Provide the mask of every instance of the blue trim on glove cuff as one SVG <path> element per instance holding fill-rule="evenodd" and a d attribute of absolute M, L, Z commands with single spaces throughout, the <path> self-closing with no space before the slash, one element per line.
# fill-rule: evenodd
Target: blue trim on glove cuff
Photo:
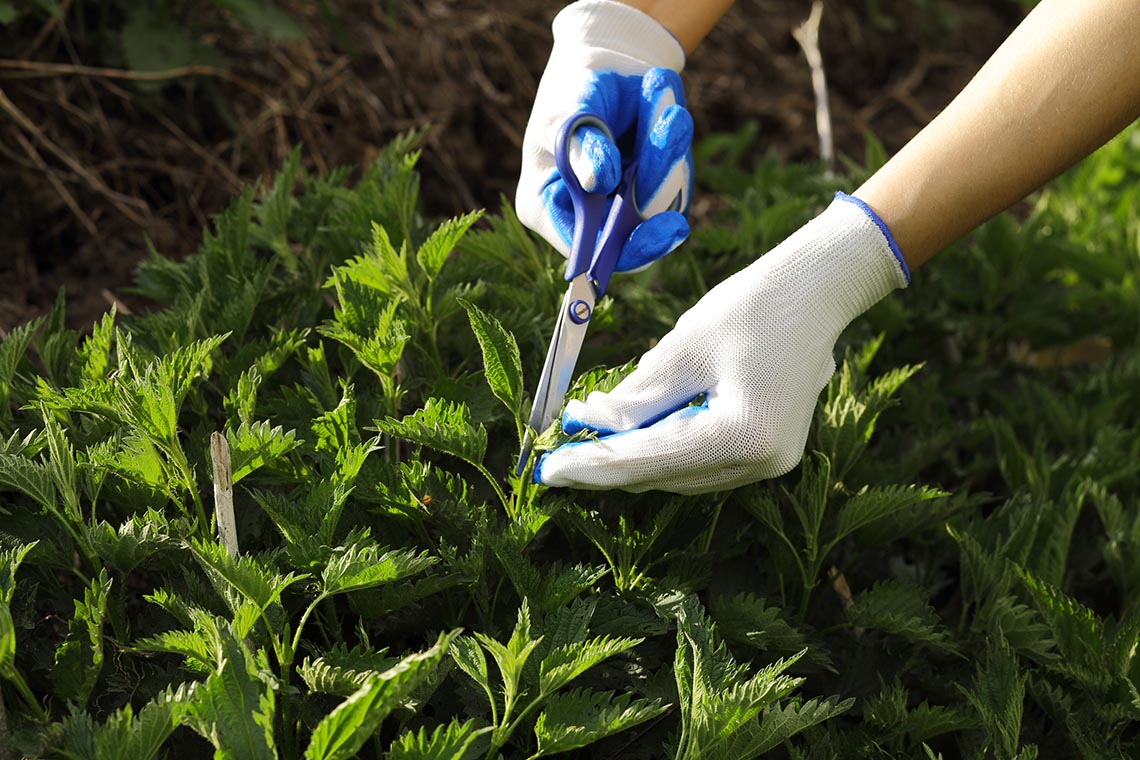
<path fill-rule="evenodd" d="M 891 251 L 897 260 L 908 285 L 911 281 L 911 276 L 907 265 L 895 240 L 887 225 L 865 202 L 858 198 L 838 190 L 835 195 L 836 199 L 852 203 L 860 208 L 882 232 Z"/>

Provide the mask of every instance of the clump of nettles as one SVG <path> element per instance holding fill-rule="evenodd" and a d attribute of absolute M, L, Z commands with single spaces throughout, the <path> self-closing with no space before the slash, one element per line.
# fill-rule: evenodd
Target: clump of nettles
<path fill-rule="evenodd" d="M 1140 418 L 1140 278 L 1133 277 L 1140 216 L 1140 129 L 1132 130 L 1039 199 L 1027 221 L 1002 216 L 924 269 L 922 280 L 852 326 L 846 357 L 821 395 L 800 466 L 786 477 L 719 494 L 693 497 L 541 489 L 512 474 L 529 407 L 524 379 L 537 371 L 565 285 L 558 257 L 512 216 L 465 215 L 433 228 L 418 213 L 414 138 L 393 144 L 352 188 L 347 169 L 317 178 L 300 172 L 298 153 L 260 196 L 248 190 L 217 218 L 197 255 L 177 263 L 155 256 L 140 268 L 138 290 L 164 307 L 144 315 L 107 314 L 87 336 L 66 328 L 63 299 L 50 314 L 0 338 L 0 755 L 145 760 L 166 754 L 267 759 L 519 760 L 549 756 L 692 760 L 897 757 L 1026 759 L 1140 757 L 1140 652 L 1140 428 L 1119 422 Z M 619 283 L 600 305 L 579 365 L 606 365 L 638 355 L 707 289 L 806 222 L 835 190 L 815 169 L 762 160 L 741 171 L 749 136 L 721 136 L 700 149 L 702 183 L 730 199 L 682 251 Z M 1028 363 L 1003 347 L 1022 340 L 1039 354 L 1097 336 L 1110 339 L 1113 356 L 1101 365 Z M 633 367 L 582 371 L 566 397 L 611 390 Z M 227 488 L 237 517 L 237 551 L 218 540 L 213 514 Z M 554 425 L 537 440 L 538 451 L 594 437 Z M 228 466 L 211 467 L 211 441 L 226 439 Z"/>

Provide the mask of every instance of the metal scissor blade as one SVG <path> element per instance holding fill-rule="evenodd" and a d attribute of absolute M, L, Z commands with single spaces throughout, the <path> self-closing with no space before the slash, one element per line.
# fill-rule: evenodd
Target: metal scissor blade
<path fill-rule="evenodd" d="M 533 436 L 535 432 L 541 432 L 552 423 L 559 412 L 573 376 L 575 365 L 583 343 L 595 302 L 595 291 L 586 274 L 582 274 L 572 279 L 561 305 L 553 336 L 535 394 L 535 398 L 516 469 L 516 475 L 521 475 L 533 446 Z"/>

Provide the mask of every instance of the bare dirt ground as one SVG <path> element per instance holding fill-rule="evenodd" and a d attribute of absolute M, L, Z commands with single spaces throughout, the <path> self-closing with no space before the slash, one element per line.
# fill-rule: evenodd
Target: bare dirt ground
<path fill-rule="evenodd" d="M 61 287 L 68 295 L 70 324 L 83 330 L 116 299 L 138 309 L 129 292 L 132 270 L 150 248 L 177 258 L 193 251 L 209 218 L 245 185 L 273 171 L 295 143 L 304 143 L 304 164 L 310 172 L 366 162 L 396 133 L 430 123 L 422 164 L 425 210 L 432 216 L 452 215 L 474 207 L 498 208 L 500 195 L 513 195 L 522 131 L 551 42 L 549 23 L 562 3 L 533 0 L 281 2 L 307 31 L 305 40 L 275 44 L 239 26 L 206 2 L 192 21 L 202 41 L 224 55 L 225 67 L 196 67 L 154 79 L 115 65 L 114 39 L 80 34 L 75 10 L 64 0 L 64 22 L 50 19 L 24 31 L 23 44 L 0 49 L 0 228 L 5 232 L 0 267 L 0 331 L 47 311 Z M 820 45 L 828 78 L 837 151 L 860 159 L 865 132 L 876 134 L 890 152 L 898 149 L 952 98 L 1019 20 L 1023 12 L 1016 2 L 905 0 L 830 1 L 824 11 Z M 809 68 L 790 31 L 810 13 L 810 0 L 741 0 L 688 62 L 684 78 L 699 136 L 736 129 L 751 119 L 759 124 L 758 150 L 796 161 L 819 157 Z"/>

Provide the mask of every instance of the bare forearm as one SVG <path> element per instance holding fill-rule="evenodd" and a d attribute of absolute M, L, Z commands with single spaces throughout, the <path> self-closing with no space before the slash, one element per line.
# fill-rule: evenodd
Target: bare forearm
<path fill-rule="evenodd" d="M 732 4 L 733 0 L 620 0 L 621 2 L 639 9 L 656 19 L 678 39 L 687 54 L 691 53 Z"/>
<path fill-rule="evenodd" d="M 1065 170 L 1140 116 L 1140 0 L 1042 0 L 951 104 L 855 193 L 886 221 L 911 269 L 918 266 L 953 241 Z"/>

